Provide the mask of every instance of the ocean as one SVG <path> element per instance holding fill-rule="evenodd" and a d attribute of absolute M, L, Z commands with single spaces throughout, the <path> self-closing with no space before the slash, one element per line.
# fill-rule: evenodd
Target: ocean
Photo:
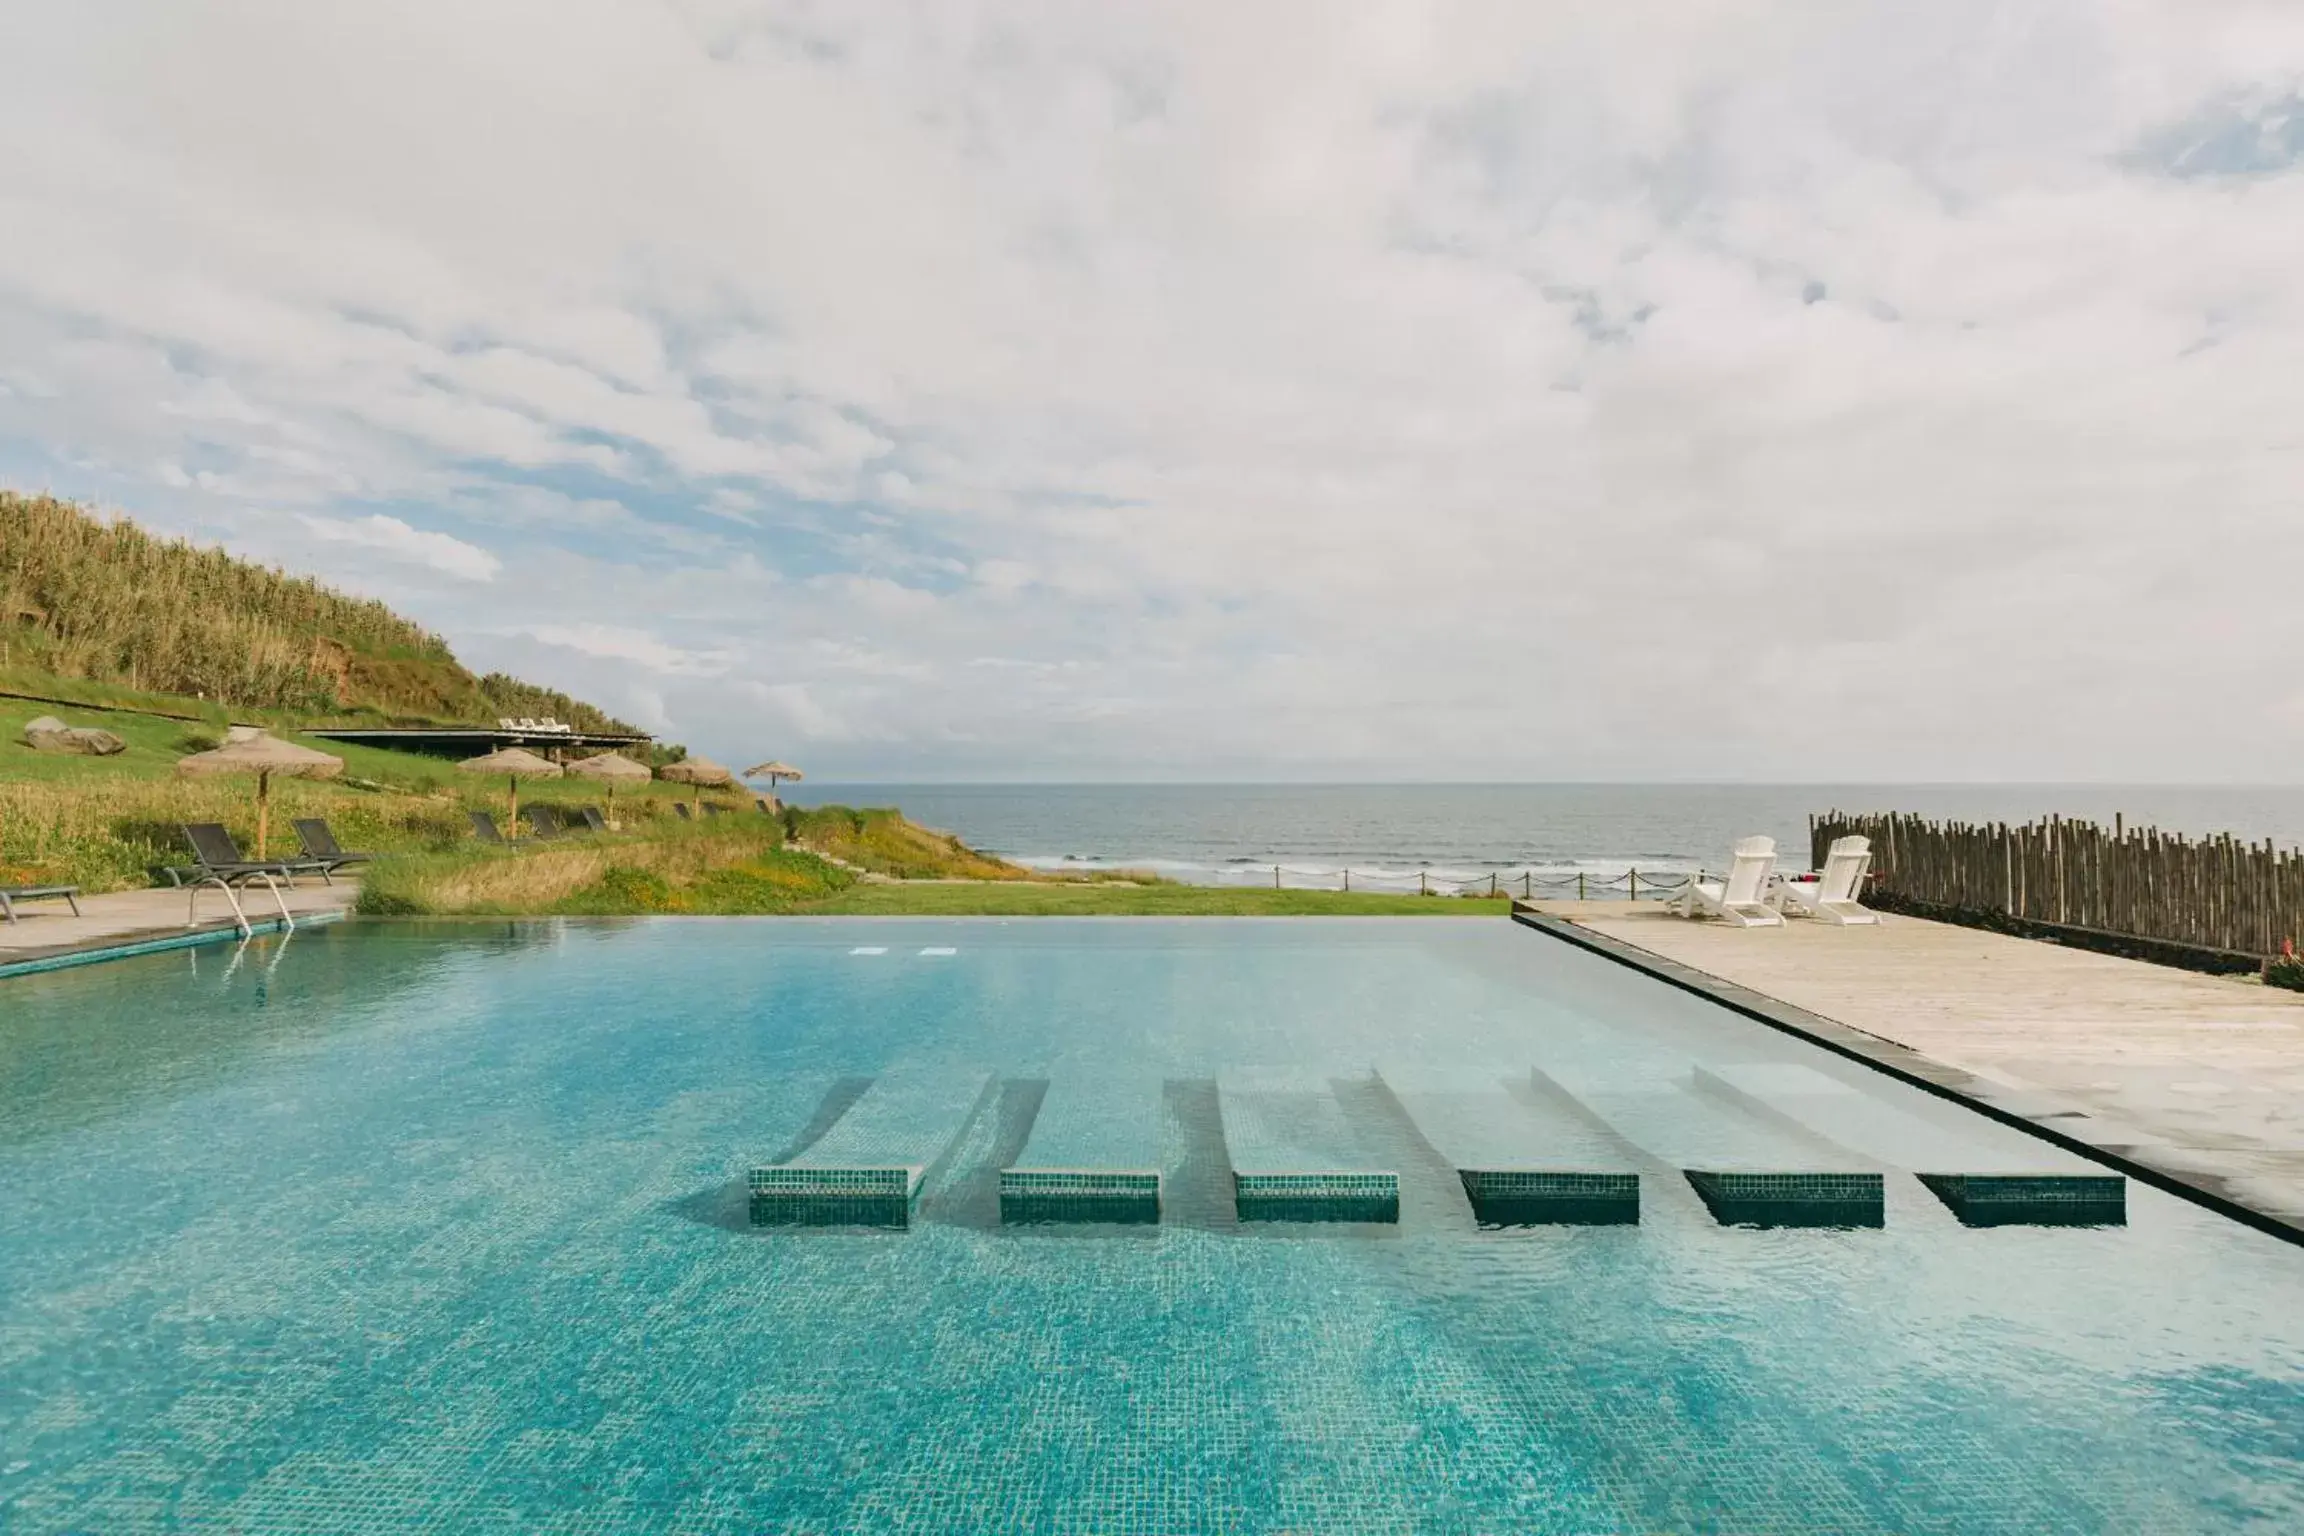
<path fill-rule="evenodd" d="M 1048 869 L 1137 868 L 1191 883 L 1270 883 L 1276 866 L 1289 886 L 1336 886 L 1348 869 L 1355 888 L 1413 888 L 1421 881 L 1457 887 L 1526 874 L 1558 880 L 1581 874 L 1594 882 L 1621 879 L 1629 869 L 1670 878 L 1698 867 L 1720 869 L 1735 839 L 1760 832 L 1776 838 L 1784 868 L 1807 866 L 1809 816 L 1830 810 L 1915 812 L 1935 818 L 2020 821 L 2051 814 L 2192 833 L 2224 832 L 2291 845 L 2304 840 L 2304 788 L 2264 786 L 1599 784 L 803 784 L 783 790 L 792 803 L 900 807 L 909 817 L 1017 862 Z"/>

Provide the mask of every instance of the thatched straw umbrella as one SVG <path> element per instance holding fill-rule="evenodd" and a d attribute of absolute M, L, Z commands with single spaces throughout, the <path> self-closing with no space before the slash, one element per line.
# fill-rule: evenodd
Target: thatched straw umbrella
<path fill-rule="evenodd" d="M 613 803 L 616 784 L 620 782 L 645 782 L 653 778 L 650 769 L 611 751 L 595 755 L 566 765 L 566 771 L 570 774 L 598 780 L 606 785 L 610 819 L 613 820 Z"/>
<path fill-rule="evenodd" d="M 663 766 L 657 772 L 665 780 L 690 784 L 697 788 L 696 805 L 701 810 L 701 789 L 708 786 L 719 787 L 734 783 L 734 775 L 725 767 L 702 757 L 692 756 Z"/>
<path fill-rule="evenodd" d="M 780 780 L 799 782 L 803 777 L 801 770 L 779 760 L 772 760 L 751 766 L 741 775 L 745 780 L 767 779 L 770 787 L 769 794 L 757 802 L 763 811 L 773 814 L 781 809 L 781 802 L 774 792 Z"/>
<path fill-rule="evenodd" d="M 269 781 L 275 775 L 312 778 L 332 778 L 343 772 L 342 758 L 287 742 L 252 728 L 233 728 L 223 746 L 179 759 L 178 772 L 190 775 L 229 774 L 253 774 L 258 778 L 256 859 L 268 857 Z"/>
<path fill-rule="evenodd" d="M 742 776 L 747 779 L 767 778 L 772 795 L 778 781 L 800 782 L 804 777 L 803 773 L 795 767 L 777 760 L 773 760 L 747 768 Z"/>
<path fill-rule="evenodd" d="M 458 765 L 461 771 L 478 774 L 502 774 L 508 778 L 510 803 L 508 819 L 509 836 L 516 839 L 518 835 L 518 782 L 522 777 L 557 778 L 564 772 L 560 766 L 522 748 L 508 747 L 480 757 L 463 761 Z"/>

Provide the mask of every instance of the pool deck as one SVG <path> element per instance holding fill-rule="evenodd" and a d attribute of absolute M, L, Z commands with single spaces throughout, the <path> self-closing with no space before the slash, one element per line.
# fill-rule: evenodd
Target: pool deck
<path fill-rule="evenodd" d="M 1775 929 L 1740 929 L 1622 903 L 1517 902 L 1518 918 L 1984 1110 L 2294 1241 L 2304 1241 L 2304 997 L 2239 978 L 2216 977 L 1919 919 L 1889 916 L 1876 926 L 1841 927 L 1799 920 Z"/>
<path fill-rule="evenodd" d="M 228 936 L 237 932 L 224 898 L 211 888 L 198 896 L 197 923 L 187 926 L 188 893 L 181 890 L 149 889 L 80 897 L 78 919 L 61 900 L 21 904 L 19 923 L 0 922 L 0 971 L 27 962 L 52 961 L 124 947 L 193 936 Z M 290 912 L 299 919 L 313 915 L 342 916 L 359 894 L 358 879 L 340 874 L 332 887 L 314 879 L 283 890 Z M 262 931 L 268 920 L 277 925 L 280 910 L 261 887 L 240 897 L 251 925 Z"/>

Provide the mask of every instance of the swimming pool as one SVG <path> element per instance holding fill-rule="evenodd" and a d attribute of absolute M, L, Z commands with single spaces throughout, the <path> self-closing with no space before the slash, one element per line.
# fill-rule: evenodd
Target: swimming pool
<path fill-rule="evenodd" d="M 2121 1226 L 1967 1225 L 1916 1179 L 1753 1100 L 1814 1074 L 1991 1166 L 2024 1138 L 1557 941 L 1501 923 L 1419 920 L 681 920 L 550 924 L 368 924 L 0 983 L 0 1520 L 8 1531 L 2204 1531 L 2304 1529 L 2304 1252 L 2135 1184 Z M 1573 1131 L 1616 1214 L 1631 1174 L 1638 1217 L 1481 1226 L 1452 1163 L 1522 1135 L 1511 1108 Z M 1725 1142 L 1846 1176 L 1877 1174 L 1879 1225 L 1726 1226 L 1676 1166 Z M 953 1135 L 920 1170 L 897 1227 L 755 1224 L 754 1170 L 919 1153 L 904 1127 L 948 1115 Z M 1136 1158 L 1149 1138 L 1159 1180 L 1154 1219 L 1003 1220 L 1002 1169 Z M 1392 1219 L 1247 1219 L 1231 1174 L 1269 1144 L 1275 1163 L 1326 1157 L 1396 1179 Z"/>

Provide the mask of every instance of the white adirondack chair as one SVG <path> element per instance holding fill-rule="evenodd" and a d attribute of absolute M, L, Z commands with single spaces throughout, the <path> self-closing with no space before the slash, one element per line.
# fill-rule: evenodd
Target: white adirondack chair
<path fill-rule="evenodd" d="M 1810 917 L 1842 925 L 1878 923 L 1878 915 L 1860 906 L 1857 896 L 1869 864 L 1870 851 L 1868 838 L 1852 835 L 1834 839 L 1817 882 L 1786 882 L 1781 889 L 1785 915 Z"/>
<path fill-rule="evenodd" d="M 1753 835 L 1734 844 L 1731 867 L 1725 879 L 1717 883 L 1692 878 L 1675 905 L 1682 917 L 1715 916 L 1738 926 L 1780 926 L 1784 917 L 1768 904 L 1768 888 L 1775 861 L 1775 845 L 1770 837 Z"/>

